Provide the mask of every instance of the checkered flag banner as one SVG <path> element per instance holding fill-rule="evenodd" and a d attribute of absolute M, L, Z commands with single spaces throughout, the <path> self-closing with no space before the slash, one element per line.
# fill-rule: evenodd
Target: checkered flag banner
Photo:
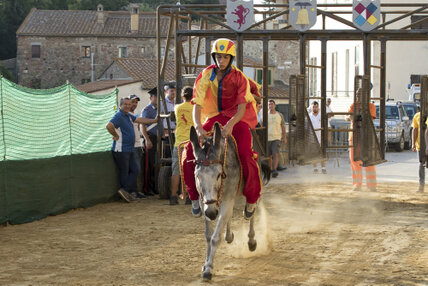
<path fill-rule="evenodd" d="M 368 32 L 374 29 L 379 25 L 380 21 L 380 0 L 353 0 L 353 20 L 354 26 L 360 30 Z"/>

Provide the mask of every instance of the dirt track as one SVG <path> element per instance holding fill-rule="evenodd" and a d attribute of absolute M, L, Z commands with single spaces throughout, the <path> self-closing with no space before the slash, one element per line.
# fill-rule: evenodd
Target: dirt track
<path fill-rule="evenodd" d="M 415 194 L 417 184 L 380 184 L 377 193 L 362 192 L 358 193 L 350 191 L 350 184 L 335 183 L 280 185 L 273 182 L 263 190 L 263 207 L 259 208 L 256 235 L 258 249 L 253 253 L 249 252 L 246 245 L 247 222 L 242 219 L 242 199 L 236 206 L 233 225 L 235 240 L 231 245 L 221 244 L 215 260 L 212 285 L 428 285 L 428 194 Z M 200 279 L 201 270 L 205 257 L 204 220 L 191 218 L 189 206 L 170 206 L 163 200 L 151 199 L 142 202 L 129 204 L 118 202 L 77 210 L 24 225 L 0 227 L 0 285 L 194 285 L 207 284 Z"/>

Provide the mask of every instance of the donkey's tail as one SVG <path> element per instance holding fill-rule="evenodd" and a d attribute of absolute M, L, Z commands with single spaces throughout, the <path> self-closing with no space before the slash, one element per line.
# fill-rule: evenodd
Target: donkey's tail
<path fill-rule="evenodd" d="M 271 176 L 271 170 L 269 166 L 265 163 L 262 160 L 261 167 L 261 178 L 263 185 L 267 185 L 270 180 Z"/>

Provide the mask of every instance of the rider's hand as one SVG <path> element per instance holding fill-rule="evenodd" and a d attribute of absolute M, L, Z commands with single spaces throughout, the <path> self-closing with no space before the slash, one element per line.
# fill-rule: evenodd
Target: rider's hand
<path fill-rule="evenodd" d="M 115 136 L 113 136 L 113 140 L 115 141 L 119 140 L 119 136 L 117 135 Z"/>
<path fill-rule="evenodd" d="M 230 122 L 229 120 L 223 128 L 222 131 L 222 135 L 223 137 L 227 137 L 231 135 L 233 130 L 234 124 Z"/>

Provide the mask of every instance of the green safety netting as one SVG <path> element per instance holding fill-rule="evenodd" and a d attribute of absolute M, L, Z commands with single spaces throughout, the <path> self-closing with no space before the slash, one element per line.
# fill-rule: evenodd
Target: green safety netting
<path fill-rule="evenodd" d="M 112 139 L 105 127 L 107 123 L 117 111 L 117 90 L 106 95 L 91 95 L 78 90 L 70 84 L 47 90 L 33 90 L 15 84 L 0 77 L 0 224 L 7 223 L 16 224 L 28 222 L 51 215 L 59 214 L 74 208 L 84 207 L 114 199 L 118 187 L 117 170 L 110 150 Z"/>
<path fill-rule="evenodd" d="M 29 89 L 15 84 L 1 77 L 0 96 L 1 105 L 0 132 L 0 161 L 7 160 L 23 160 L 49 158 L 59 156 L 100 152 L 109 150 L 111 145 L 111 137 L 105 128 L 106 123 L 112 118 L 117 109 L 117 90 L 105 95 L 92 95 L 80 91 L 70 84 L 47 90 L 39 90 Z"/>

